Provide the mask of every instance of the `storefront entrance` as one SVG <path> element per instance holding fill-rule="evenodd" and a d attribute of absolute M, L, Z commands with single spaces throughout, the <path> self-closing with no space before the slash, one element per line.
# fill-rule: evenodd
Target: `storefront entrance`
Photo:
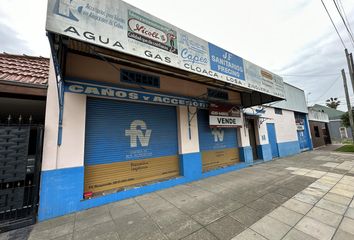
<path fill-rule="evenodd" d="M 135 185 L 145 184 L 145 183 L 179 176 L 179 169 L 177 137 L 177 120 L 175 107 L 147 104 L 135 103 L 93 98 L 88 98 L 87 103 L 85 154 L 85 196 L 99 195 L 103 192 L 120 190 Z"/>
<path fill-rule="evenodd" d="M 209 112 L 206 110 L 198 110 L 198 128 L 199 138 L 200 150 L 202 154 L 202 171 L 204 172 L 218 168 L 233 165 L 240 161 L 239 154 L 237 139 L 237 132 L 235 128 L 209 128 Z"/>

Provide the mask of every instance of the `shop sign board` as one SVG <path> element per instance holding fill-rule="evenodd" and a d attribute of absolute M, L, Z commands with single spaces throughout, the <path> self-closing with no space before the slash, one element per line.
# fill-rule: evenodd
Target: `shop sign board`
<path fill-rule="evenodd" d="M 67 36 L 71 38 L 149 60 L 173 67 L 205 76 L 221 81 L 281 98 L 285 99 L 284 87 L 282 78 L 234 54 L 178 28 L 120 0 L 104 0 L 100 1 L 90 0 L 49 0 L 48 4 L 46 28 L 48 31 Z"/>
<path fill-rule="evenodd" d="M 185 97 L 167 95 L 163 94 L 143 91 L 140 91 L 112 86 L 108 86 L 85 82 L 77 81 L 68 81 L 68 79 L 65 83 L 65 91 L 75 93 L 81 94 L 85 94 L 91 96 L 101 97 L 119 100 L 139 102 L 146 103 L 150 103 L 163 105 L 180 106 L 191 106 L 199 108 L 204 109 L 208 108 L 208 103 L 204 101 L 197 100 Z"/>
<path fill-rule="evenodd" d="M 305 122 L 304 119 L 300 118 L 296 118 L 296 123 L 297 131 L 304 131 L 305 128 L 304 127 Z"/>
<path fill-rule="evenodd" d="M 242 120 L 240 110 L 241 109 L 237 106 L 229 105 L 225 104 L 221 104 L 211 103 L 209 106 L 209 126 L 215 128 L 237 128 L 242 126 Z"/>

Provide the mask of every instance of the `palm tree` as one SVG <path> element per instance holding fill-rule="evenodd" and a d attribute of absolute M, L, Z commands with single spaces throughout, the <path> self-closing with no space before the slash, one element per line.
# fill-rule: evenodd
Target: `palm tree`
<path fill-rule="evenodd" d="M 334 109 L 338 109 L 337 108 L 340 104 L 341 102 L 337 99 L 339 98 L 332 98 L 332 97 L 326 100 L 326 106 Z"/>

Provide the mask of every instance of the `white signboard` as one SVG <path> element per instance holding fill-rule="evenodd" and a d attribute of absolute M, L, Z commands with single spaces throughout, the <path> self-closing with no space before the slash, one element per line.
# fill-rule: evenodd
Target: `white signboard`
<path fill-rule="evenodd" d="M 242 118 L 238 117 L 232 117 L 226 116 L 228 117 L 220 116 L 215 116 L 209 115 L 209 125 L 213 126 L 224 127 L 232 128 L 237 127 L 241 127 L 242 125 Z"/>
<path fill-rule="evenodd" d="M 86 42 L 167 65 L 173 67 L 257 91 L 281 98 L 285 98 L 284 89 L 282 78 L 221 48 L 201 39 L 120 0 L 49 0 L 48 5 L 46 30 Z"/>

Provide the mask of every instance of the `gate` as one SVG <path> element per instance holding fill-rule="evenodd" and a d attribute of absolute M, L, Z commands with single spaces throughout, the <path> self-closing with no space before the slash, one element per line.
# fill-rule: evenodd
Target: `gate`
<path fill-rule="evenodd" d="M 36 219 L 38 203 L 39 180 L 40 176 L 43 130 L 43 125 L 21 124 L 0 124 L 0 233 L 6 231 L 26 226 L 35 223 Z"/>

